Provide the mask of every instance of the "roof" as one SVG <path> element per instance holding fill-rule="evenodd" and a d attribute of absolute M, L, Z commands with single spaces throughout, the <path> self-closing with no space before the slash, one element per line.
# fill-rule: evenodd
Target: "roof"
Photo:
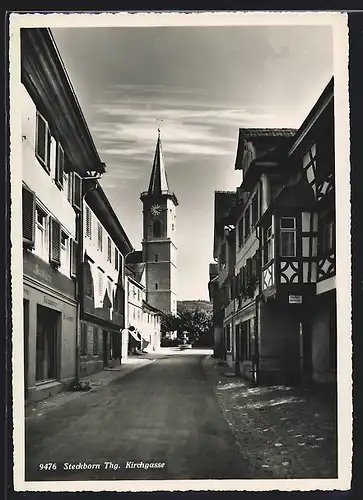
<path fill-rule="evenodd" d="M 127 264 L 140 263 L 144 262 L 143 261 L 142 251 L 140 250 L 134 250 L 131 254 L 130 252 L 126 259 Z"/>
<path fill-rule="evenodd" d="M 67 161 L 72 165 L 72 169 L 82 176 L 89 170 L 105 173 L 105 166 L 99 156 L 78 100 L 51 32 L 48 28 L 22 28 L 21 33 L 21 80 L 38 109 L 45 117 L 49 123 L 53 134 L 61 143 L 67 157 Z"/>
<path fill-rule="evenodd" d="M 158 129 L 158 137 L 155 152 L 153 165 L 150 180 L 148 192 L 150 194 L 161 194 L 165 192 L 170 193 L 169 188 L 167 176 L 162 151 L 162 146 L 160 133 L 160 129 Z"/>
<path fill-rule="evenodd" d="M 244 128 L 238 130 L 243 133 L 243 137 L 246 139 L 254 137 L 290 137 L 296 134 L 296 129 L 290 128 Z"/>
<path fill-rule="evenodd" d="M 239 132 L 236 159 L 235 162 L 235 170 L 240 170 L 244 168 L 243 163 L 246 152 L 246 142 L 253 140 L 254 151 L 252 160 L 259 159 L 286 144 L 291 142 L 296 133 L 296 129 L 288 128 L 240 128 Z"/>
<path fill-rule="evenodd" d="M 334 77 L 332 77 L 317 100 L 307 116 L 300 127 L 296 133 L 294 141 L 289 152 L 289 156 L 294 152 L 303 141 L 305 137 L 316 122 L 327 106 L 333 102 L 334 96 Z M 332 112 L 334 113 L 334 108 Z"/>
<path fill-rule="evenodd" d="M 124 256 L 125 255 L 134 249 L 123 227 L 113 209 L 108 199 L 99 182 L 97 180 L 96 184 L 96 188 L 89 190 L 85 196 L 85 201 L 98 218 L 117 246 Z"/>
<path fill-rule="evenodd" d="M 155 313 L 159 314 L 160 315 L 164 315 L 164 313 L 162 311 L 155 307 L 150 304 L 144 300 L 142 302 L 143 306 Z"/>

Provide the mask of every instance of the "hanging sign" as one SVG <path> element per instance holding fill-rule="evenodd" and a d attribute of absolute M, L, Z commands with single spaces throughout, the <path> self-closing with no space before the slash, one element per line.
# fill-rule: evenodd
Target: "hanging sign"
<path fill-rule="evenodd" d="M 301 304 L 302 302 L 302 296 L 300 295 L 289 295 L 289 304 Z"/>

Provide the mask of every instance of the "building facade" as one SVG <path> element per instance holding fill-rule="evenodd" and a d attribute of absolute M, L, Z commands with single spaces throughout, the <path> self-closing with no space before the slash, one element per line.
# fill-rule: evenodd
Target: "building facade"
<path fill-rule="evenodd" d="M 83 265 L 80 349 L 80 376 L 84 376 L 122 362 L 122 331 L 125 326 L 125 320 L 127 299 L 125 291 L 125 256 L 132 250 L 132 246 L 127 236 L 100 186 L 97 182 L 89 187 L 85 184 L 83 207 Z"/>
<path fill-rule="evenodd" d="M 240 129 L 235 169 L 243 171 L 243 181 L 236 191 L 236 204 L 221 214 L 224 233 L 219 232 L 222 251 L 219 256 L 219 291 L 215 290 L 224 306 L 224 356 L 229 365 L 239 374 L 260 383 L 299 383 L 304 380 L 328 381 L 336 379 L 336 334 L 335 255 L 334 147 L 334 104 L 332 79 L 302 125 L 298 130 L 282 129 Z M 229 302 L 223 290 L 227 266 L 224 248 L 235 245 L 235 264 Z M 234 240 L 229 237 L 236 232 Z"/>
<path fill-rule="evenodd" d="M 49 30 L 35 28 L 21 31 L 21 80 L 18 91 L 21 102 L 22 156 L 23 284 L 24 352 L 25 401 L 29 402 L 42 399 L 65 388 L 75 377 L 77 362 L 77 340 L 79 332 L 78 270 L 80 237 L 82 214 L 82 177 L 89 175 L 89 169 L 101 173 L 104 169 L 94 146 L 77 100 L 66 73 Z M 67 122 L 62 118 L 67 115 Z"/>
<path fill-rule="evenodd" d="M 127 326 L 129 330 L 129 343 L 128 348 L 130 353 L 136 348 L 143 351 L 156 351 L 160 349 L 160 340 L 161 332 L 160 332 L 162 312 L 149 304 L 146 300 L 146 265 L 142 262 L 142 251 L 132 252 L 127 260 L 126 274 L 127 280 L 128 312 Z"/>
<path fill-rule="evenodd" d="M 174 193 L 170 191 L 163 158 L 160 134 L 159 130 L 152 171 L 148 191 L 143 192 L 140 197 L 143 204 L 143 238 L 142 242 L 143 260 L 145 264 L 146 295 L 148 303 L 153 307 L 166 313 L 176 314 L 177 310 L 177 249 L 175 237 L 176 233 L 176 209 L 178 201 Z"/>

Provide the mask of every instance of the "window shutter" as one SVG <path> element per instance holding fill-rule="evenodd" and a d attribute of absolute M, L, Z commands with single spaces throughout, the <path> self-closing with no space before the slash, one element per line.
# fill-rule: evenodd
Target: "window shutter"
<path fill-rule="evenodd" d="M 72 199 L 72 203 L 73 207 L 79 209 L 77 210 L 81 210 L 81 201 L 82 197 L 81 186 L 81 178 L 76 172 L 72 172 L 72 194 L 73 192 Z"/>
<path fill-rule="evenodd" d="M 68 183 L 68 191 L 67 196 L 68 202 L 72 204 L 73 196 L 73 184 L 74 186 L 73 177 L 73 173 L 71 172 L 69 172 Z"/>
<path fill-rule="evenodd" d="M 253 256 L 252 260 L 251 271 L 252 275 L 256 277 L 257 275 L 257 253 Z"/>
<path fill-rule="evenodd" d="M 237 276 L 234 276 L 234 297 L 235 299 L 238 298 L 239 294 L 239 275 L 235 275 Z"/>
<path fill-rule="evenodd" d="M 72 278 L 76 278 L 77 274 L 77 256 L 78 244 L 72 238 L 70 244 L 71 244 L 70 253 L 71 251 L 70 260 L 70 274 Z"/>
<path fill-rule="evenodd" d="M 246 286 L 249 286 L 251 278 L 252 272 L 252 259 L 250 258 L 248 259 L 247 260 L 247 264 L 246 281 Z"/>
<path fill-rule="evenodd" d="M 60 144 L 58 143 L 57 142 L 56 159 L 56 163 L 55 180 L 56 184 L 59 188 L 63 188 L 63 183 L 64 163 L 64 152 Z"/>
<path fill-rule="evenodd" d="M 59 222 L 55 219 L 51 217 L 50 222 L 50 262 L 56 266 L 60 266 L 61 248 L 61 227 Z"/>
<path fill-rule="evenodd" d="M 27 247 L 33 248 L 35 243 L 35 212 L 36 208 L 35 201 L 35 193 L 25 186 L 22 186 L 22 224 L 23 242 Z"/>

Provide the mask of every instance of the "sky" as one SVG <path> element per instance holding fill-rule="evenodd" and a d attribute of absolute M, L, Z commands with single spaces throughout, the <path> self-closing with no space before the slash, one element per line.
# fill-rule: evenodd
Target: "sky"
<path fill-rule="evenodd" d="M 160 124 L 164 157 L 170 188 L 177 196 L 178 300 L 208 299 L 209 263 L 213 261 L 214 190 L 234 190 L 241 184 L 241 173 L 234 170 L 238 129 L 245 127 L 299 127 L 333 74 L 332 32 L 330 26 L 232 26 L 176 27 L 53 28 L 52 32 L 102 161 L 106 163 L 106 172 L 100 182 L 129 238 L 136 249 L 141 249 L 142 227 L 142 206 L 139 195 L 148 188 L 157 137 L 157 129 Z"/>

